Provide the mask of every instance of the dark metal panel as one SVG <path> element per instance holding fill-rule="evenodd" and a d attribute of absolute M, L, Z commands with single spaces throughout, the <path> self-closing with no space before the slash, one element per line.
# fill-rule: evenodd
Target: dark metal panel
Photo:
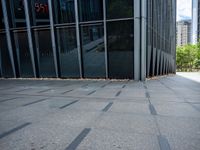
<path fill-rule="evenodd" d="M 152 76 L 155 76 L 155 72 L 156 60 L 156 50 L 157 52 L 156 48 L 153 48 L 152 55 L 152 60 L 153 58 L 152 62 L 151 66 L 152 64 Z"/>
<path fill-rule="evenodd" d="M 39 52 L 39 48 L 38 37 L 37 30 L 34 30 L 35 44 L 35 49 L 37 58 L 36 56 L 37 61 L 36 59 L 38 66 L 37 65 L 38 70 L 36 71 L 38 71 L 38 75 L 40 78 L 40 64 L 39 66 L 40 62 Z"/>
<path fill-rule="evenodd" d="M 148 59 L 147 60 L 147 77 L 151 76 L 150 75 L 150 72 L 151 60 L 152 47 L 150 46 L 148 46 L 147 55 Z"/>
<path fill-rule="evenodd" d="M 159 75 L 159 71 L 160 63 L 160 50 L 158 48 L 157 53 L 157 68 L 156 75 Z"/>
<path fill-rule="evenodd" d="M 19 43 L 17 39 L 18 39 L 17 35 L 18 34 L 14 32 L 13 34 L 15 35 L 13 35 L 14 37 L 15 49 L 16 53 L 17 61 L 19 69 L 19 71 L 21 67 L 20 63 L 19 52 Z"/>
<path fill-rule="evenodd" d="M 1 0 L 2 2 L 2 6 L 4 21 L 6 34 L 7 42 L 9 53 L 10 58 L 13 72 L 14 77 L 16 77 L 16 70 L 14 61 L 13 50 L 11 39 L 10 30 L 9 26 L 8 17 L 6 5 L 6 0 Z"/>
<path fill-rule="evenodd" d="M 2 61 L 0 59 L 0 77 L 2 77 Z M 0 52 L 0 58 L 2 58 L 1 53 L 1 49 Z"/>
<path fill-rule="evenodd" d="M 163 51 L 161 51 L 161 57 L 160 55 L 161 59 L 160 62 L 161 60 L 160 71 L 160 75 L 164 74 L 163 73 L 162 69 L 163 71 Z"/>

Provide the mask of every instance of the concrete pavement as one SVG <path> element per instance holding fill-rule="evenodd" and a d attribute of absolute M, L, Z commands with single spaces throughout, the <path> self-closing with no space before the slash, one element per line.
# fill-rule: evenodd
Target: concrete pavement
<path fill-rule="evenodd" d="M 160 77 L 142 82 L 131 81 L 89 80 L 28 80 L 0 79 L 0 149 L 3 150 L 90 150 L 114 150 L 118 149 L 127 150 L 200 150 L 200 73 L 179 73 L 176 75 L 172 75 L 165 77 Z"/>

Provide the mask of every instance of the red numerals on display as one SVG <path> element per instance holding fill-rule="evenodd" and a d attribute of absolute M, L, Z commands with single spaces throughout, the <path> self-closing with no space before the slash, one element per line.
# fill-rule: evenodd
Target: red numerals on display
<path fill-rule="evenodd" d="M 38 13 L 48 13 L 48 5 L 46 4 L 39 3 L 35 3 L 35 11 Z"/>

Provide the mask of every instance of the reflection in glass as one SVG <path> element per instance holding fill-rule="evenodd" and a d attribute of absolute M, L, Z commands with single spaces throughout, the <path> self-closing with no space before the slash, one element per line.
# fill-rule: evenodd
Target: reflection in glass
<path fill-rule="evenodd" d="M 59 53 L 60 59 L 60 63 L 61 77 L 80 77 L 79 66 L 78 57 L 78 53 L 76 41 L 76 36 L 75 27 L 64 27 L 60 28 L 57 28 L 58 46 Z"/>
<path fill-rule="evenodd" d="M 33 72 L 31 58 L 30 54 L 29 49 L 28 43 L 27 36 L 26 32 L 18 32 L 14 33 L 15 35 L 15 39 L 16 49 L 18 54 L 20 67 L 20 76 L 23 77 L 33 77 Z"/>
<path fill-rule="evenodd" d="M 3 18 L 2 5 L 0 1 L 0 30 L 5 28 Z"/>
<path fill-rule="evenodd" d="M 113 19 L 122 18 L 126 18 L 133 17 L 133 0 L 106 0 L 107 4 L 106 3 L 107 11 L 107 19 Z"/>
<path fill-rule="evenodd" d="M 39 55 L 39 59 L 40 75 L 42 77 L 54 77 L 56 76 L 55 71 L 55 67 L 54 63 L 52 47 L 51 40 L 50 30 L 48 29 L 44 30 L 35 30 L 35 34 L 36 44 L 37 51 Z"/>
<path fill-rule="evenodd" d="M 34 14 L 33 15 L 33 19 L 34 25 L 48 25 L 49 23 L 49 15 L 48 0 L 32 0 L 32 2 L 31 6 Z"/>
<path fill-rule="evenodd" d="M 101 0 L 79 0 L 79 17 L 81 22 L 84 21 L 102 20 L 103 18 L 103 1 Z"/>
<path fill-rule="evenodd" d="M 24 8 L 24 4 L 23 0 L 11 0 L 10 3 L 11 1 L 14 11 L 13 9 L 14 13 L 14 19 L 16 27 L 24 27 L 26 26 L 25 15 Z"/>
<path fill-rule="evenodd" d="M 55 0 L 53 1 L 58 4 L 55 4 L 59 7 L 55 8 L 58 12 L 55 13 L 55 15 L 59 15 L 57 17 L 59 18 L 57 19 L 56 23 L 70 23 L 75 22 L 75 13 L 74 0 Z"/>
<path fill-rule="evenodd" d="M 0 60 L 1 72 L 3 77 L 13 77 L 13 73 L 11 63 L 8 49 L 7 44 L 6 37 L 5 33 L 0 33 Z"/>
<path fill-rule="evenodd" d="M 103 28 L 102 24 L 98 25 L 93 25 L 83 26 L 81 27 L 82 43 L 82 47 L 83 63 L 84 73 L 84 77 L 105 77 L 105 56 L 104 41 Z"/>
<path fill-rule="evenodd" d="M 134 36 L 133 29 L 134 29 L 133 25 L 133 21 L 120 21 L 116 22 L 111 22 L 107 23 L 108 39 L 108 48 L 109 68 L 109 77 L 112 78 L 133 78 L 133 56 L 134 44 L 133 46 L 134 40 Z"/>

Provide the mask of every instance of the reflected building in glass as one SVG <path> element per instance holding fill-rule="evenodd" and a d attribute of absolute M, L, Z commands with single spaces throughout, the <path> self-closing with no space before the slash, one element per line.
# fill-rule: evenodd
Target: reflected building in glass
<path fill-rule="evenodd" d="M 191 39 L 193 44 L 197 44 L 199 42 L 200 36 L 200 0 L 192 0 L 192 32 L 191 36 L 192 34 Z"/>
<path fill-rule="evenodd" d="M 15 77 L 29 78 L 33 77 L 42 78 L 50 77 L 57 78 L 96 78 L 125 79 L 144 80 L 149 77 L 171 73 L 175 73 L 175 51 L 176 41 L 175 36 L 176 32 L 176 1 L 172 0 L 79 0 L 1 0 L 0 13 L 0 77 L 10 78 Z"/>

